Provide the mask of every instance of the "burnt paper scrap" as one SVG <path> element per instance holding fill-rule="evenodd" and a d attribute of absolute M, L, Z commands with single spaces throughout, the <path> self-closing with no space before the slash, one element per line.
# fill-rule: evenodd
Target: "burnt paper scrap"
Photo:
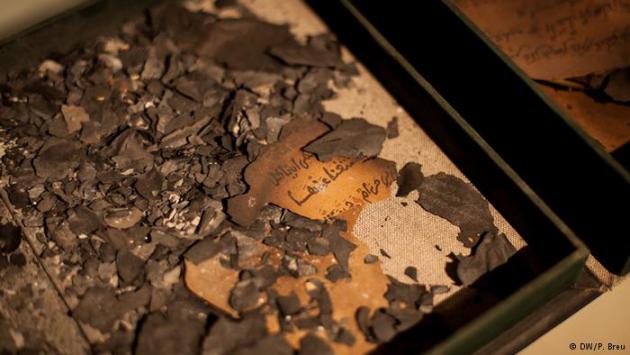
<path fill-rule="evenodd" d="M 275 334 L 277 327 L 294 330 L 284 335 L 290 344 L 298 348 L 302 338 L 319 325 L 325 327 L 327 334 L 322 340 L 337 353 L 368 352 L 374 346 L 361 336 L 356 323 L 347 321 L 353 319 L 357 307 L 361 306 L 373 309 L 387 307 L 387 301 L 383 297 L 387 289 L 388 280 L 382 272 L 378 263 L 367 264 L 363 261 L 368 253 L 367 247 L 349 232 L 340 231 L 340 237 L 357 246 L 347 257 L 347 273 L 352 277 L 345 279 L 331 280 L 326 276 L 331 266 L 339 265 L 335 252 L 336 248 L 331 244 L 325 255 L 315 255 L 304 252 L 292 252 L 289 259 L 286 247 L 281 244 L 274 246 L 259 242 L 238 232 L 231 231 L 213 242 L 218 243 L 226 238 L 236 238 L 236 248 L 223 247 L 217 254 L 194 252 L 195 257 L 208 258 L 196 264 L 187 258 L 185 265 L 185 283 L 191 291 L 225 313 L 244 321 L 243 327 L 251 321 L 251 315 L 259 311 L 268 303 L 277 304 L 277 310 L 267 315 L 267 324 L 277 324 L 269 327 L 270 334 Z M 230 266 L 225 263 L 234 250 L 248 250 L 235 257 L 237 261 Z M 202 249 L 215 250 L 215 246 L 209 246 L 207 241 L 197 243 Z M 312 239 L 326 238 L 321 230 L 313 232 Z M 300 264 L 315 266 L 313 271 L 301 270 Z M 340 329 L 339 320 L 346 320 Z M 285 317 L 277 318 L 277 311 Z M 352 230 L 351 222 L 345 229 Z M 334 225 L 327 221 L 324 227 Z M 270 238 L 276 233 L 272 232 Z"/>
<path fill-rule="evenodd" d="M 295 43 L 287 25 L 277 25 L 268 23 L 255 19 L 223 19 L 209 25 L 207 30 L 203 32 L 207 38 L 202 39 L 197 49 L 197 54 L 211 58 L 231 69 L 238 70 L 251 70 L 277 72 L 281 70 L 283 66 L 281 62 L 267 53 L 269 49 L 280 45 L 287 46 Z"/>
<path fill-rule="evenodd" d="M 290 65 L 300 65 L 316 67 L 330 67 L 341 66 L 343 63 L 340 56 L 340 52 L 338 48 L 327 48 L 324 46 L 316 46 L 313 40 L 309 44 L 305 46 L 294 43 L 287 43 L 274 46 L 269 49 L 269 53 L 273 56 Z"/>
<path fill-rule="evenodd" d="M 328 161 L 335 157 L 357 158 L 358 157 L 373 157 L 379 154 L 386 137 L 386 132 L 384 128 L 369 123 L 363 119 L 357 118 L 345 120 L 333 130 L 324 135 L 306 146 L 303 150 L 315 154 L 319 160 Z"/>
<path fill-rule="evenodd" d="M 394 116 L 387 124 L 386 130 L 387 136 L 387 138 L 390 139 L 397 138 L 399 135 L 399 126 L 398 121 L 399 121 L 398 117 Z"/>
<path fill-rule="evenodd" d="M 474 247 L 470 256 L 457 256 L 456 274 L 460 282 L 465 286 L 472 284 L 480 277 L 486 273 L 505 263 L 510 257 L 516 253 L 516 249 L 507 239 L 504 234 L 486 233 L 480 240 L 478 245 Z"/>
<path fill-rule="evenodd" d="M 22 238 L 20 228 L 15 226 L 11 224 L 0 224 L 0 255 L 12 253 L 14 251 L 20 246 Z"/>
<path fill-rule="evenodd" d="M 397 181 L 398 189 L 396 196 L 401 197 L 405 197 L 411 192 L 418 189 L 424 180 L 424 176 L 421 170 L 421 165 L 417 163 L 413 162 L 409 162 L 403 166 L 398 173 Z"/>
<path fill-rule="evenodd" d="M 68 175 L 78 167 L 84 155 L 84 149 L 79 142 L 52 138 L 47 140 L 39 152 L 38 156 L 32 161 L 38 176 L 46 178 L 52 178 L 61 179 Z"/>
<path fill-rule="evenodd" d="M 243 225 L 249 225 L 254 222 L 260 211 L 267 203 L 272 203 L 312 219 L 330 218 L 367 203 L 388 197 L 388 188 L 395 179 L 395 164 L 378 158 L 368 159 L 363 157 L 347 158 L 340 157 L 327 162 L 321 162 L 314 155 L 301 150 L 305 143 L 314 139 L 328 131 L 328 127 L 319 121 L 295 120 L 285 126 L 280 141 L 269 146 L 245 171 L 245 178 L 251 189 L 245 194 L 233 197 L 228 202 L 228 212 L 234 221 Z"/>
<path fill-rule="evenodd" d="M 406 276 L 407 276 L 411 279 L 416 282 L 418 282 L 417 268 L 413 266 L 410 266 L 406 267 L 404 272 Z"/>
<path fill-rule="evenodd" d="M 607 82 L 605 87 L 604 92 L 614 100 L 620 102 L 630 103 L 630 67 L 626 67 L 628 68 L 619 69 L 611 72 L 607 77 Z"/>
<path fill-rule="evenodd" d="M 459 227 L 460 232 L 457 238 L 467 247 L 474 247 L 483 233 L 496 233 L 497 229 L 494 225 L 493 218 L 490 212 L 489 204 L 477 190 L 470 184 L 452 175 L 444 173 L 439 173 L 424 178 L 419 190 L 420 195 L 417 203 L 427 211 L 445 219 Z"/>
<path fill-rule="evenodd" d="M 68 133 L 72 134 L 80 130 L 81 130 L 83 123 L 89 122 L 89 114 L 83 108 L 79 106 L 75 106 L 63 105 L 62 110 L 63 115 L 66 122 Z"/>
<path fill-rule="evenodd" d="M 611 152 L 622 146 L 630 141 L 630 108 L 629 106 L 611 102 L 600 102 L 579 91 L 574 91 L 558 90 L 545 86 L 540 86 L 543 92 L 551 97 L 561 109 L 603 146 L 606 151 Z"/>
<path fill-rule="evenodd" d="M 501 49 L 510 57 L 531 77 L 538 79 L 563 79 L 630 66 L 630 8 L 626 1 L 608 0 L 580 0 L 568 1 L 528 0 L 507 1 L 497 0 L 484 1 L 468 0 L 458 0 L 454 3 Z"/>

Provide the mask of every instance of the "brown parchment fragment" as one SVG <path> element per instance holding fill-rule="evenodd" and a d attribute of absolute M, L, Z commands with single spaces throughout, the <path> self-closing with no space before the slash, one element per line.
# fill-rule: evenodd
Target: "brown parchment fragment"
<path fill-rule="evenodd" d="M 630 66 L 630 0 L 454 0 L 454 4 L 463 12 L 502 50 L 510 57 L 531 77 L 538 79 L 559 79 L 584 75 L 595 72 L 602 72 L 623 67 Z"/>
<path fill-rule="evenodd" d="M 213 257 L 197 265 L 185 259 L 185 271 L 184 280 L 187 287 L 195 294 L 206 301 L 215 308 L 233 317 L 237 317 L 238 313 L 229 306 L 229 296 L 231 288 L 235 285 L 238 280 L 238 272 L 232 269 L 226 268 L 221 265 L 219 257 Z"/>
<path fill-rule="evenodd" d="M 558 90 L 545 86 L 540 85 L 542 91 L 553 99 L 558 106 L 596 140 L 603 146 L 606 151 L 611 152 L 622 146 L 630 141 L 630 106 L 623 105 L 609 102 L 599 102 L 579 91 L 566 91 Z"/>
<path fill-rule="evenodd" d="M 323 283 L 329 293 L 333 306 L 333 318 L 351 332 L 355 338 L 355 343 L 352 347 L 330 341 L 322 330 L 321 337 L 330 343 L 336 354 L 345 354 L 366 353 L 376 346 L 366 341 L 355 320 L 356 309 L 361 306 L 369 307 L 372 311 L 380 307 L 387 307 L 387 302 L 384 296 L 389 282 L 381 269 L 380 263 L 367 264 L 362 261 L 369 252 L 368 247 L 350 232 L 346 232 L 341 235 L 358 246 L 350 255 L 349 264 L 350 279 L 341 279 L 334 283 L 325 278 L 326 268 L 335 262 L 333 255 L 319 256 L 304 254 L 299 257 L 315 266 L 318 271 L 316 275 L 295 278 L 290 276 L 280 277 L 272 287 L 281 295 L 288 295 L 293 292 L 297 294 L 302 305 L 307 305 L 309 298 L 304 285 L 308 279 L 318 279 Z M 198 264 L 185 260 L 185 283 L 192 292 L 226 314 L 236 318 L 238 314 L 229 306 L 230 291 L 238 280 L 238 271 L 227 268 L 220 263 L 221 254 Z M 254 267 L 260 264 L 262 256 L 265 252 L 269 253 L 268 265 L 277 267 L 281 264 L 282 252 L 276 249 L 257 242 L 259 249 L 248 257 L 243 266 Z M 344 213 L 340 218 L 347 221 L 349 231 L 353 229 L 360 209 L 356 208 Z M 300 330 L 285 334 L 286 340 L 297 349 L 300 340 L 307 332 Z M 267 319 L 270 332 L 279 332 L 278 314 L 270 314 Z"/>
<path fill-rule="evenodd" d="M 244 175 L 250 189 L 247 193 L 228 200 L 228 212 L 234 221 L 242 225 L 249 225 L 254 222 L 260 210 L 269 202 L 312 219 L 322 219 L 331 218 L 351 209 L 388 197 L 390 192 L 387 188 L 396 178 L 395 163 L 377 158 L 350 158 L 338 157 L 326 162 L 319 161 L 316 156 L 300 149 L 328 131 L 328 126 L 318 121 L 303 119 L 296 119 L 285 126 L 279 141 L 271 145 L 250 165 L 246 169 Z"/>
<path fill-rule="evenodd" d="M 322 256 L 303 254 L 298 256 L 317 268 L 317 274 L 303 277 L 281 276 L 272 287 L 282 296 L 295 292 L 304 306 L 310 301 L 304 285 L 308 279 L 317 279 L 323 283 L 329 293 L 333 306 L 333 318 L 354 335 L 355 343 L 352 347 L 330 341 L 322 330 L 321 337 L 329 342 L 337 354 L 366 353 L 376 346 L 366 341 L 355 320 L 355 313 L 358 307 L 365 306 L 373 311 L 381 307 L 387 307 L 385 295 L 389 281 L 383 272 L 380 263 L 367 264 L 363 261 L 369 250 L 366 244 L 355 237 L 352 231 L 363 206 L 367 204 L 389 198 L 391 194 L 390 187 L 396 176 L 395 163 L 380 159 L 359 159 L 337 158 L 325 163 L 318 161 L 316 157 L 301 150 L 307 144 L 328 131 L 328 127 L 317 121 L 297 119 L 285 126 L 279 141 L 268 147 L 264 153 L 245 170 L 245 178 L 251 188 L 248 193 L 229 200 L 228 210 L 237 222 L 246 225 L 253 222 L 261 208 L 268 203 L 273 203 L 309 218 L 322 219 L 334 217 L 345 220 L 349 226 L 342 236 L 358 246 L 350 255 L 348 264 L 351 278 L 332 282 L 325 278 L 328 266 L 336 262 L 332 254 Z M 230 292 L 238 280 L 238 271 L 222 266 L 221 254 L 197 264 L 185 259 L 185 283 L 192 292 L 226 314 L 235 317 L 239 315 L 229 305 Z M 246 268 L 260 266 L 262 255 L 268 253 L 267 264 L 276 267 L 281 266 L 283 251 L 252 240 L 257 246 L 244 262 L 239 259 L 239 266 Z M 285 335 L 288 342 L 296 349 L 305 331 L 297 330 Z M 268 325 L 271 332 L 280 330 L 276 314 L 269 314 Z"/>

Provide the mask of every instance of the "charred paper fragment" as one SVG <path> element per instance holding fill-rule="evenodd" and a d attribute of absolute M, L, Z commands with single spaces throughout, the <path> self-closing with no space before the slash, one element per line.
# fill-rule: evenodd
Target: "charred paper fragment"
<path fill-rule="evenodd" d="M 0 318 L 0 349 L 9 353 L 18 353 L 20 347 L 16 344 L 16 340 L 14 336 L 15 332 L 12 328 L 7 320 Z"/>
<path fill-rule="evenodd" d="M 398 333 L 406 330 L 419 322 L 422 318 L 424 313 L 431 312 L 433 305 L 433 295 L 444 291 L 440 288 L 431 288 L 429 291 L 425 286 L 417 284 L 407 284 L 390 277 L 390 282 L 385 296 L 388 301 L 388 307 L 376 308 L 373 313 L 368 307 L 359 307 L 355 315 L 358 326 L 367 341 L 378 343 L 386 342 L 390 340 Z"/>
<path fill-rule="evenodd" d="M 100 216 L 93 211 L 87 207 L 83 206 L 78 206 L 74 209 L 67 211 L 69 216 L 67 220 L 68 225 L 70 229 L 74 234 L 79 235 L 84 235 L 88 236 L 95 232 L 98 229 L 103 226 L 102 220 Z"/>
<path fill-rule="evenodd" d="M 494 226 L 493 218 L 490 212 L 488 203 L 478 191 L 470 184 L 454 176 L 443 173 L 439 173 L 424 178 L 419 188 L 420 196 L 417 201 L 426 211 L 444 218 L 461 229 L 457 238 L 467 247 L 473 247 L 484 233 L 496 233 L 498 229 Z"/>
<path fill-rule="evenodd" d="M 341 116 L 335 113 L 331 112 L 324 112 L 319 119 L 320 121 L 324 123 L 332 129 L 336 128 L 337 127 L 342 123 L 343 119 Z"/>
<path fill-rule="evenodd" d="M 415 308 L 419 306 L 421 301 L 422 296 L 426 293 L 424 286 L 417 284 L 409 284 L 401 282 L 391 277 L 390 278 L 390 282 L 388 286 L 387 292 L 385 295 L 386 299 L 391 303 L 400 302 L 404 304 Z"/>
<path fill-rule="evenodd" d="M 424 180 L 424 176 L 421 170 L 421 165 L 417 163 L 413 162 L 409 162 L 403 166 L 398 173 L 397 183 L 398 185 L 398 190 L 396 195 L 400 197 L 405 197 L 411 192 L 418 189 Z"/>
<path fill-rule="evenodd" d="M 449 287 L 445 285 L 432 285 L 430 289 L 431 293 L 436 294 L 443 294 L 448 292 L 449 291 Z"/>
<path fill-rule="evenodd" d="M 133 206 L 132 208 L 121 208 L 111 209 L 106 212 L 104 219 L 105 223 L 109 226 L 113 228 L 120 229 L 128 229 L 136 225 L 144 217 L 143 212 Z"/>
<path fill-rule="evenodd" d="M 232 7 L 236 6 L 239 3 L 235 0 L 219 0 L 215 1 L 215 6 L 220 9 Z"/>
<path fill-rule="evenodd" d="M 156 312 L 149 314 L 143 322 L 138 337 L 138 342 L 135 354 L 170 354 L 179 353 L 194 354 L 199 352 L 199 342 L 203 335 L 205 328 L 205 319 L 201 319 L 197 318 L 193 315 L 187 315 L 173 314 L 178 311 L 170 311 L 166 317 L 160 313 Z"/>
<path fill-rule="evenodd" d="M 330 355 L 334 354 L 332 349 L 327 343 L 317 336 L 313 334 L 309 334 L 300 339 L 300 346 L 298 354 L 301 355 Z"/>
<path fill-rule="evenodd" d="M 345 120 L 332 131 L 311 143 L 304 148 L 305 151 L 315 154 L 321 161 L 329 161 L 334 157 L 340 156 L 349 158 L 377 156 L 380 152 L 386 136 L 385 130 L 381 127 L 368 123 L 365 119 L 354 118 Z"/>
<path fill-rule="evenodd" d="M 516 250 L 503 234 L 486 233 L 482 237 L 469 256 L 458 256 L 457 272 L 457 276 L 464 286 L 474 283 L 480 277 L 490 271 L 505 263 L 510 257 L 516 253 Z"/>
<path fill-rule="evenodd" d="M 208 38 L 201 39 L 200 44 L 197 48 L 197 54 L 213 59 L 233 70 L 251 70 L 277 72 L 282 68 L 282 64 L 271 56 L 267 54 L 267 50 L 275 45 L 290 43 L 294 42 L 287 25 L 276 25 L 253 19 L 223 19 L 212 24 L 202 33 L 207 33 Z"/>
<path fill-rule="evenodd" d="M 363 334 L 366 338 L 367 341 L 374 342 L 374 338 L 370 330 L 370 313 L 371 313 L 369 308 L 364 306 L 360 306 L 362 307 L 357 308 L 355 316 L 359 329 Z"/>
<path fill-rule="evenodd" d="M 142 172 L 148 170 L 153 164 L 154 159 L 153 155 L 148 152 L 141 136 L 132 129 L 126 129 L 113 140 L 111 146 L 112 161 L 114 161 L 118 168 L 122 170 L 133 169 Z"/>
<path fill-rule="evenodd" d="M 78 305 L 73 311 L 73 315 L 80 321 L 88 324 L 98 329 L 103 332 L 107 332 L 111 330 L 119 316 L 116 297 L 113 289 L 106 287 L 95 287 L 89 289 L 83 297 Z"/>
<path fill-rule="evenodd" d="M 243 313 L 254 310 L 263 304 L 266 300 L 264 293 L 260 292 L 254 280 L 250 279 L 246 279 L 238 282 L 234 287 L 231 292 L 229 301 L 232 308 L 238 312 Z"/>
<path fill-rule="evenodd" d="M 202 238 L 207 236 L 216 231 L 226 217 L 222 210 L 222 206 L 212 203 L 204 209 L 199 224 L 197 228 L 197 234 Z"/>
<path fill-rule="evenodd" d="M 341 63 L 340 53 L 334 50 L 328 50 L 310 45 L 304 46 L 293 43 L 291 44 L 284 44 L 271 47 L 269 51 L 270 54 L 275 57 L 290 65 L 300 65 L 318 67 L 332 67 L 339 66 Z"/>
<path fill-rule="evenodd" d="M 289 295 L 285 296 L 281 295 L 277 297 L 277 304 L 280 311 L 284 316 L 293 315 L 299 312 L 301 308 L 300 300 L 295 292 L 291 292 Z"/>
<path fill-rule="evenodd" d="M 211 327 L 203 342 L 203 353 L 220 355 L 223 354 L 234 353 L 238 348 L 252 345 L 257 339 L 261 339 L 267 336 L 268 334 L 264 316 L 259 313 L 253 312 L 238 320 L 233 320 L 223 317 L 219 318 Z"/>
<path fill-rule="evenodd" d="M 387 134 L 387 138 L 390 139 L 397 138 L 399 135 L 398 117 L 394 116 L 388 123 L 386 129 Z"/>
<path fill-rule="evenodd" d="M 306 229 L 311 232 L 318 232 L 322 230 L 324 222 L 303 217 L 290 211 L 286 211 L 285 215 L 283 217 L 283 222 L 289 226 L 296 228 Z"/>
<path fill-rule="evenodd" d="M 383 310 L 378 310 L 373 317 L 371 323 L 372 323 L 371 328 L 372 333 L 377 342 L 387 342 L 391 340 L 395 335 L 396 331 L 395 327 L 396 321 L 393 317 L 388 314 Z"/>
<path fill-rule="evenodd" d="M 281 335 L 272 335 L 258 340 L 253 344 L 248 346 L 242 347 L 233 352 L 233 354 L 244 355 L 271 354 L 286 355 L 292 355 L 294 352 L 290 345 L 287 342 Z"/>
<path fill-rule="evenodd" d="M 333 264 L 327 268 L 326 278 L 332 282 L 336 282 L 341 279 L 350 278 L 351 276 L 349 272 L 345 270 L 344 269 L 340 264 Z"/>
<path fill-rule="evenodd" d="M 53 138 L 49 138 L 42 147 L 37 156 L 33 161 L 33 165 L 38 176 L 45 178 L 58 179 L 62 179 L 68 175 L 78 167 L 84 156 L 84 151 L 79 142 Z"/>
<path fill-rule="evenodd" d="M 77 106 L 63 105 L 62 107 L 62 111 L 67 127 L 68 133 L 72 134 L 76 132 L 81 130 L 83 123 L 89 122 L 89 114 L 81 107 Z"/>
<path fill-rule="evenodd" d="M 329 241 L 331 250 L 340 266 L 342 270 L 347 272 L 349 268 L 348 264 L 348 260 L 352 251 L 356 248 L 355 244 L 342 237 L 339 233 L 344 230 L 339 228 L 337 224 L 333 225 L 327 225 L 323 232 L 323 237 Z"/>
<path fill-rule="evenodd" d="M 200 263 L 213 257 L 219 253 L 223 249 L 223 245 L 218 241 L 211 238 L 206 238 L 196 243 L 184 254 L 186 258 L 195 264 L 200 264 Z"/>
<path fill-rule="evenodd" d="M 139 258 L 133 254 L 129 252 L 125 251 L 120 251 L 117 255 L 116 262 L 118 273 L 122 281 L 126 283 L 130 283 L 140 276 L 144 269 L 144 261 Z"/>
<path fill-rule="evenodd" d="M 625 144 L 630 141 L 630 106 L 617 102 L 613 102 L 609 99 L 604 97 L 605 93 L 599 88 L 593 88 L 592 92 L 594 97 L 589 96 L 583 92 L 577 91 L 556 90 L 556 89 L 544 86 L 540 86 L 547 95 L 549 95 L 564 112 L 576 122 L 598 141 L 607 151 L 611 152 L 621 147 Z"/>
<path fill-rule="evenodd" d="M 604 92 L 616 101 L 623 102 L 630 102 L 630 68 L 624 68 L 615 70 L 608 75 L 607 82 L 605 87 Z"/>
<path fill-rule="evenodd" d="M 8 254 L 14 252 L 20 246 L 22 237 L 20 228 L 11 224 L 0 224 L 0 254 Z"/>
<path fill-rule="evenodd" d="M 158 170 L 154 168 L 148 172 L 142 175 L 136 180 L 135 187 L 139 194 L 143 197 L 150 201 L 157 199 L 162 190 L 164 178 Z"/>
<path fill-rule="evenodd" d="M 348 262 L 349 269 L 352 277 L 346 281 L 331 283 L 326 280 L 327 266 L 332 265 L 343 273 L 340 265 L 334 261 L 330 251 L 322 256 L 295 255 L 291 256 L 281 255 L 283 248 L 292 248 L 283 240 L 287 233 L 281 234 L 278 244 L 256 247 L 260 254 L 251 256 L 249 260 L 244 259 L 237 265 L 257 265 L 261 262 L 265 263 L 263 268 L 257 266 L 253 269 L 230 270 L 234 278 L 222 277 L 220 282 L 215 281 L 212 288 L 206 280 L 203 290 L 195 279 L 220 274 L 220 270 L 229 270 L 230 265 L 218 263 L 219 255 L 204 261 L 196 266 L 187 260 L 187 285 L 196 293 L 208 300 L 212 300 L 215 305 L 232 309 L 230 305 L 222 305 L 216 301 L 216 294 L 210 294 L 213 287 L 226 288 L 235 291 L 234 287 L 251 287 L 249 294 L 262 296 L 261 291 L 268 287 L 266 301 L 268 305 L 276 305 L 281 316 L 282 329 L 314 330 L 321 325 L 326 331 L 328 344 L 337 350 L 334 344 L 360 344 L 358 349 L 365 349 L 366 344 L 363 339 L 358 339 L 355 328 L 348 329 L 337 322 L 337 316 L 344 314 L 354 315 L 356 297 L 347 298 L 349 294 L 361 294 L 368 292 L 377 298 L 369 297 L 369 304 L 373 307 L 382 306 L 383 299 L 377 299 L 385 292 L 386 286 L 382 274 L 370 270 L 378 265 L 365 265 L 362 261 L 367 252 L 364 246 L 357 245 L 358 250 L 351 253 Z M 301 259 L 324 266 L 311 276 L 300 271 Z M 250 307 L 258 307 L 257 301 L 266 298 L 245 297 L 245 292 L 231 293 L 231 301 L 251 301 Z M 333 228 L 334 231 L 342 231 L 351 229 L 343 223 L 319 222 L 317 229 Z M 313 316 L 312 305 L 316 305 L 317 315 Z M 281 264 L 285 266 L 277 272 L 273 270 Z M 304 300 L 304 291 L 312 302 Z M 361 285 L 370 285 L 369 292 Z M 291 217 L 288 222 L 295 223 L 295 217 Z M 315 239 L 329 240 L 320 236 Z M 353 258 L 355 252 L 362 253 Z M 275 290 L 284 290 L 279 294 Z M 248 313 L 239 313 L 244 317 Z M 232 304 L 238 308 L 242 305 Z M 259 308 L 264 311 L 266 306 Z M 202 275 L 200 270 L 206 270 Z M 290 270 L 283 271 L 284 267 Z M 294 273 L 292 277 L 290 268 Z"/>
<path fill-rule="evenodd" d="M 364 263 L 368 264 L 372 264 L 377 262 L 378 261 L 378 257 L 377 256 L 372 254 L 369 254 L 364 257 Z"/>
<path fill-rule="evenodd" d="M 589 73 L 585 75 L 578 76 L 567 80 L 558 80 L 570 87 L 574 85 L 576 89 L 582 89 L 589 88 L 597 90 L 600 90 L 604 88 L 606 82 L 607 76 L 606 74 L 611 74 L 609 73 L 605 73 Z"/>
<path fill-rule="evenodd" d="M 244 226 L 249 226 L 254 222 L 265 204 L 272 203 L 311 219 L 329 219 L 362 205 L 388 197 L 388 189 L 394 179 L 395 171 L 393 162 L 377 158 L 367 159 L 361 157 L 349 158 L 340 157 L 327 162 L 318 161 L 316 157 L 301 150 L 305 144 L 328 131 L 328 127 L 319 121 L 304 119 L 295 119 L 285 126 L 279 141 L 271 145 L 251 164 L 245 170 L 244 177 L 250 188 L 248 192 L 229 199 L 227 212 L 235 222 Z"/>
<path fill-rule="evenodd" d="M 353 347 L 356 342 L 356 339 L 352 332 L 350 332 L 347 328 L 343 327 L 340 327 L 334 339 L 335 342 L 338 343 L 343 344 L 349 347 Z"/>
<path fill-rule="evenodd" d="M 418 282 L 417 271 L 416 267 L 411 266 L 407 266 L 404 271 L 405 275 L 409 277 L 411 279 L 416 282 Z"/>

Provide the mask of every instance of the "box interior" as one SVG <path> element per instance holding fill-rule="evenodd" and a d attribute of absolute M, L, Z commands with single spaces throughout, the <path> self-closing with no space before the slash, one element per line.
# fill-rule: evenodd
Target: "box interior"
<path fill-rule="evenodd" d="M 458 114 L 469 120 L 466 112 L 452 109 L 451 101 L 465 100 L 461 96 L 466 94 L 458 91 L 456 78 L 446 80 L 448 63 L 439 66 L 442 70 L 427 67 L 419 73 L 404 66 L 378 43 L 360 22 L 348 16 L 347 8 L 340 2 L 309 1 L 310 5 L 340 39 L 396 99 L 467 177 L 518 232 L 527 244 L 504 265 L 485 275 L 469 288 L 462 289 L 437 306 L 433 313 L 416 326 L 377 350 L 383 352 L 406 349 L 417 351 L 435 349 L 448 350 L 466 340 L 477 339 L 465 346 L 472 350 L 517 320 L 520 314 L 526 313 L 558 292 L 576 278 L 585 257 L 585 250 L 569 230 Z M 94 6 L 76 11 L 35 30 L 18 36 L 0 48 L 0 75 L 4 75 L 7 71 L 34 64 L 52 53 L 64 53 L 88 38 L 114 32 L 123 21 L 142 13 L 143 9 L 159 2 L 154 0 L 136 1 L 132 4 L 114 0 L 100 2 Z M 443 53 L 427 51 L 421 54 L 435 65 L 442 60 Z"/>

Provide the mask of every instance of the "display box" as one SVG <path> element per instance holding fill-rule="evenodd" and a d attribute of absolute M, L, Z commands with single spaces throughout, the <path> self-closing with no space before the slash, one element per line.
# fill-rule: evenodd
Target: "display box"
<path fill-rule="evenodd" d="M 629 241 L 606 238 L 621 233 L 628 199 L 628 173 L 616 162 L 590 143 L 588 139 L 539 94 L 529 80 L 485 40 L 462 16 L 446 3 L 439 1 L 410 2 L 314 1 L 307 2 L 355 56 L 360 60 L 516 230 L 527 244 L 504 264 L 442 302 L 418 324 L 377 349 L 378 353 L 421 352 L 444 353 L 468 353 L 479 349 L 571 287 L 581 275 L 588 253 L 587 245 L 604 265 L 619 273 L 628 271 Z M 77 10 L 49 22 L 36 30 L 15 37 L 0 47 L 0 74 L 39 62 L 50 53 L 65 53 L 85 39 L 113 32 L 122 22 L 158 1 L 136 1 L 132 3 L 110 0 Z"/>

